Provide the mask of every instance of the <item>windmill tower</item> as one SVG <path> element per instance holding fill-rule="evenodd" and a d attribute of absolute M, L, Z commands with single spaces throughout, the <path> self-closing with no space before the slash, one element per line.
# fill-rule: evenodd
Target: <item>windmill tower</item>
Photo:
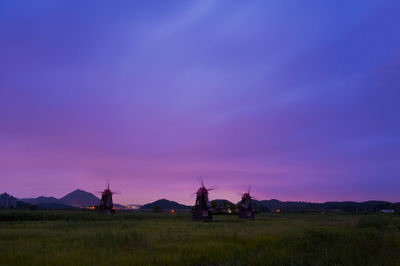
<path fill-rule="evenodd" d="M 251 200 L 252 198 L 250 194 L 250 187 L 248 191 L 248 192 L 243 194 L 242 197 L 242 199 L 240 205 L 240 211 L 239 218 L 254 220 L 255 217 L 254 216 L 255 211 L 252 207 L 252 202 Z"/>
<path fill-rule="evenodd" d="M 212 220 L 212 210 L 209 203 L 208 196 L 208 191 L 213 190 L 211 189 L 207 189 L 204 185 L 203 180 L 201 180 L 201 186 L 196 193 L 196 200 L 194 208 L 193 217 L 194 220 Z"/>
<path fill-rule="evenodd" d="M 102 212 L 106 214 L 114 213 L 115 211 L 115 207 L 114 209 L 113 204 L 112 195 L 114 194 L 110 189 L 108 184 L 107 188 L 102 192 L 101 193 L 101 199 L 100 204 L 97 209 Z"/>

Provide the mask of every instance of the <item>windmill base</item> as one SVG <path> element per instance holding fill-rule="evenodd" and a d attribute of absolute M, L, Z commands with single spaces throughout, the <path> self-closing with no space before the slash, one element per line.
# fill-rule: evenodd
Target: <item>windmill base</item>
<path fill-rule="evenodd" d="M 255 219 L 254 211 L 253 211 L 243 210 L 245 211 L 241 211 L 239 217 L 239 218 L 253 220 Z"/>
<path fill-rule="evenodd" d="M 95 209 L 97 212 L 105 214 L 110 214 L 115 213 L 115 209 L 103 208 L 100 206 L 96 206 Z"/>
<path fill-rule="evenodd" d="M 192 220 L 212 220 L 212 211 L 208 210 L 196 210 L 193 214 L 192 218 L 194 219 Z"/>

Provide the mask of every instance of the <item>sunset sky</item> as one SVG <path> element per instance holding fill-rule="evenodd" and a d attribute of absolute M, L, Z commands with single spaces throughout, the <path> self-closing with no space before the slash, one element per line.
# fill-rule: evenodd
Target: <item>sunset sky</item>
<path fill-rule="evenodd" d="M 271 199 L 307 201 L 381 200 L 400 201 L 400 1 L 339 1 L 189 1 L 185 0 L 157 1 L 0 1 L 0 193 L 7 192 L 17 197 L 62 196 L 78 188 L 91 192 L 102 190 L 110 180 L 112 189 L 122 192 L 114 198 L 116 202 L 141 204 L 163 198 L 193 205 L 199 176 L 203 176 L 205 185 L 218 188 L 210 192 L 210 199 L 225 198 L 237 203 L 240 192 L 247 190 L 250 184 L 257 199 Z"/>

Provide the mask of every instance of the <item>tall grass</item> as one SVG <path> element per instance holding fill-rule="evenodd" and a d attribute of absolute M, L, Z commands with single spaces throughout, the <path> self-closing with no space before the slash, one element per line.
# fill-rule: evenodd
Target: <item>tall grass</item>
<path fill-rule="evenodd" d="M 219 216 L 215 222 L 192 222 L 190 214 L 181 213 L 177 215 L 146 213 L 121 213 L 106 216 L 93 213 L 68 211 L 64 212 L 0 212 L 0 265 L 400 265 L 400 216 L 370 215 L 297 214 L 267 214 L 259 215 L 256 221 L 239 220 L 234 216 Z"/>

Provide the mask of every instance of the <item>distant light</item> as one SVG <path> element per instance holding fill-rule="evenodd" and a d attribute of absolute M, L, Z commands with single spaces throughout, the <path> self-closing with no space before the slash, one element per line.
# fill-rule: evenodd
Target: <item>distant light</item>
<path fill-rule="evenodd" d="M 175 210 L 173 208 L 171 211 L 171 214 L 175 214 Z"/>
<path fill-rule="evenodd" d="M 380 210 L 380 212 L 385 213 L 392 213 L 396 212 L 392 209 L 388 209 L 390 210 Z"/>

